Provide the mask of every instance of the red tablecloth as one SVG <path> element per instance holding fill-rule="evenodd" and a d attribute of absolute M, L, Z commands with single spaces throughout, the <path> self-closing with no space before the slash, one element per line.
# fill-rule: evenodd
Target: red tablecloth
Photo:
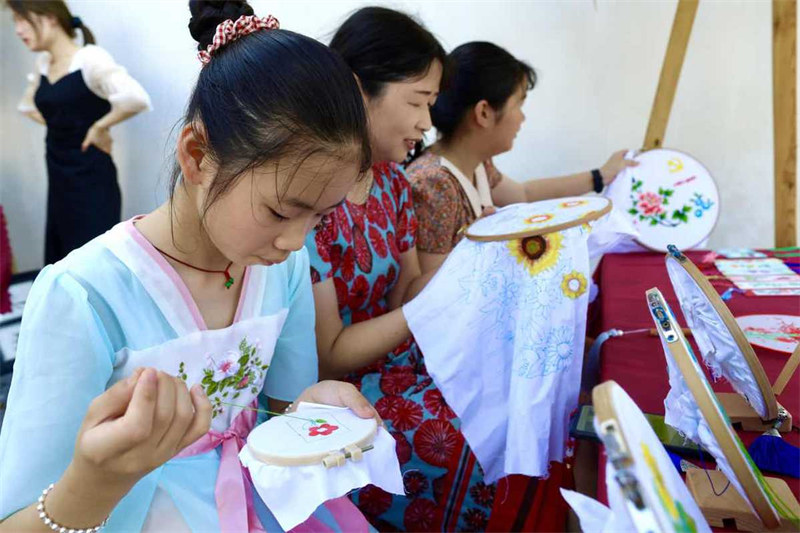
<path fill-rule="evenodd" d="M 664 254 L 652 253 L 614 254 L 604 257 L 598 272 L 599 300 L 596 304 L 597 315 L 590 329 L 590 336 L 614 328 L 628 330 L 655 327 L 645 299 L 645 291 L 653 287 L 659 288 L 683 326 L 686 326 L 666 270 Z M 608 339 L 602 346 L 600 366 L 600 382 L 612 379 L 624 388 L 642 410 L 647 413 L 664 414 L 663 402 L 669 389 L 665 358 L 659 339 L 643 333 Z M 735 316 L 750 314 L 800 314 L 800 297 L 755 297 L 736 293 L 726 303 Z M 800 370 L 792 378 L 778 400 L 792 415 L 794 426 L 800 425 Z M 772 384 L 790 355 L 765 349 L 753 347 Z M 688 257 L 707 275 L 720 274 L 711 264 L 701 264 L 708 252 L 689 252 Z M 606 501 L 604 459 L 598 469 L 598 499 Z M 784 435 L 784 439 L 795 446 L 800 445 L 800 434 L 795 426 L 794 431 Z M 745 445 L 749 445 L 761 433 L 753 432 L 738 432 Z M 800 497 L 800 479 L 784 478 L 796 496 Z M 720 294 L 732 284 L 726 280 L 712 281 Z M 715 391 L 728 392 L 732 390 L 726 382 L 711 383 Z M 696 344 L 692 343 L 696 354 L 700 357 Z"/>

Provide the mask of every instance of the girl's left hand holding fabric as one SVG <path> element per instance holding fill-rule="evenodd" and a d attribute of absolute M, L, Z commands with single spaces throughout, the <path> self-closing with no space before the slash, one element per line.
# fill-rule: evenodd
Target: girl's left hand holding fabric
<path fill-rule="evenodd" d="M 295 406 L 301 402 L 308 402 L 349 408 L 357 415 L 362 418 L 375 418 L 381 425 L 382 421 L 376 410 L 362 394 L 352 384 L 338 381 L 326 380 L 315 384 L 304 390 L 295 402 Z"/>

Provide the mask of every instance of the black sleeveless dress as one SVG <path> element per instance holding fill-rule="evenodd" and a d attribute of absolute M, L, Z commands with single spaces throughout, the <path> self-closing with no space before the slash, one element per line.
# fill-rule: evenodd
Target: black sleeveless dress
<path fill-rule="evenodd" d="M 67 74 L 52 85 L 44 74 L 34 97 L 35 104 L 47 124 L 46 147 L 46 158 L 48 174 L 48 191 L 45 248 L 45 264 L 54 263 L 119 222 L 121 214 L 121 197 L 116 168 L 110 156 L 92 145 L 86 152 L 81 152 L 81 144 L 92 124 L 112 110 L 110 103 L 94 94 L 86 85 L 80 69 Z"/>

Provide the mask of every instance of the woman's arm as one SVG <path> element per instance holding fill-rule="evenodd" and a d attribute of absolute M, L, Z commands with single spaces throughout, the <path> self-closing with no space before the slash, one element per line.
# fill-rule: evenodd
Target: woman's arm
<path fill-rule="evenodd" d="M 82 144 L 82 150 L 86 151 L 91 144 L 110 154 L 111 147 L 111 138 L 108 130 L 113 126 L 151 108 L 150 97 L 141 85 L 121 66 L 116 63 L 108 52 L 98 46 L 88 46 L 81 50 L 83 60 L 82 71 L 85 82 L 89 89 L 98 96 L 109 101 L 111 105 L 111 111 L 102 117 L 91 126 Z"/>
<path fill-rule="evenodd" d="M 33 74 L 29 74 L 29 82 L 17 108 L 21 113 L 34 121 L 44 125 L 45 121 L 41 114 L 35 106 L 34 98 L 36 91 L 38 88 L 38 78 Z"/>
<path fill-rule="evenodd" d="M 81 146 L 81 150 L 85 152 L 90 145 L 94 145 L 99 149 L 109 154 L 111 153 L 112 144 L 112 140 L 109 129 L 112 126 L 130 118 L 141 112 L 143 110 L 131 110 L 123 108 L 112 108 L 112 110 L 97 121 L 89 128 Z"/>
<path fill-rule="evenodd" d="M 425 286 L 435 273 L 437 269 L 432 269 L 424 270 L 421 266 L 420 255 L 417 251 L 416 247 L 412 246 L 409 250 L 400 254 L 400 273 L 397 283 L 390 292 L 387 297 L 387 301 L 389 308 L 393 310 L 398 308 L 415 297 Z"/>
<path fill-rule="evenodd" d="M 593 191 L 593 180 L 590 170 L 585 172 L 557 177 L 529 180 L 523 183 L 517 182 L 504 176 L 492 190 L 492 199 L 497 206 L 506 206 L 514 203 L 529 202 L 561 197 L 581 195 Z M 639 165 L 635 161 L 624 159 L 625 149 L 613 154 L 600 170 L 604 186 L 610 184 L 622 170 L 628 167 Z"/>
<path fill-rule="evenodd" d="M 345 327 L 341 319 L 333 279 L 328 279 L 313 286 L 316 315 L 316 324 L 317 344 L 320 372 L 320 379 L 336 379 L 370 364 L 380 359 L 410 336 L 410 331 L 401 309 L 397 308 L 382 316 Z"/>

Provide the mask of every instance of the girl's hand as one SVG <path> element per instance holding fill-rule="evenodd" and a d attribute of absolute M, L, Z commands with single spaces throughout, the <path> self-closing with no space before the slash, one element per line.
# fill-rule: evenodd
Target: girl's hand
<path fill-rule="evenodd" d="M 92 125 L 89 129 L 81 145 L 81 151 L 86 152 L 89 148 L 90 145 L 94 145 L 100 150 L 110 155 L 111 153 L 113 141 L 108 128 L 100 127 L 96 125 Z"/>
<path fill-rule="evenodd" d="M 607 162 L 599 169 L 602 177 L 604 185 L 608 185 L 614 181 L 614 180 L 620 172 L 629 167 L 634 167 L 640 164 L 636 161 L 623 158 L 627 150 L 620 150 L 611 155 Z"/>
<path fill-rule="evenodd" d="M 295 406 L 303 401 L 335 406 L 346 407 L 355 412 L 355 414 L 362 418 L 374 418 L 382 425 L 382 420 L 375 409 L 363 395 L 351 384 L 338 381 L 326 380 L 315 384 L 304 390 L 295 402 Z"/>
<path fill-rule="evenodd" d="M 132 485 L 149 472 L 172 458 L 184 448 L 197 440 L 209 430 L 212 407 L 201 386 L 196 384 L 190 391 L 182 380 L 147 367 L 138 370 L 130 377 L 117 383 L 92 401 L 79 432 L 71 466 L 88 479 L 98 480 L 111 486 Z"/>

